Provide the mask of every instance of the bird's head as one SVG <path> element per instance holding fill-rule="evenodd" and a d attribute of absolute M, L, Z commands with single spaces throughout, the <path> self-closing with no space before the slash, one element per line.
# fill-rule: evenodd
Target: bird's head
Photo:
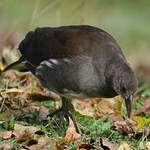
<path fill-rule="evenodd" d="M 120 95 L 124 98 L 127 111 L 127 114 L 129 118 L 130 116 L 132 104 L 133 99 L 136 93 L 138 86 L 138 82 L 136 77 L 134 73 L 131 68 L 127 65 L 124 66 L 118 70 L 119 71 L 115 73 L 115 77 L 113 83 L 114 88 L 117 94 Z"/>

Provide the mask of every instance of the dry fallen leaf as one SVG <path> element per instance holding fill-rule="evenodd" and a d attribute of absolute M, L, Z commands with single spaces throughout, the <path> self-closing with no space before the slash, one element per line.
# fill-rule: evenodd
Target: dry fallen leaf
<path fill-rule="evenodd" d="M 103 116 L 105 114 L 113 115 L 111 114 L 120 115 L 122 112 L 122 105 L 123 101 L 122 97 L 118 96 L 117 96 L 113 98 L 102 98 L 98 100 L 98 103 L 96 109 L 96 116 L 99 117 Z"/>
<path fill-rule="evenodd" d="M 142 107 L 136 110 L 134 110 L 133 114 L 137 116 L 138 115 L 142 114 L 143 113 L 150 114 L 150 96 L 148 97 L 144 100 L 143 105 Z"/>
<path fill-rule="evenodd" d="M 111 142 L 107 139 L 101 139 L 100 141 L 101 147 L 105 150 L 105 149 L 108 150 L 117 150 L 118 148 L 119 147 L 115 144 Z"/>
<path fill-rule="evenodd" d="M 149 140 L 146 144 L 146 146 L 147 150 L 150 150 L 150 142 Z"/>
<path fill-rule="evenodd" d="M 114 126 L 116 130 L 122 133 L 133 134 L 137 132 L 136 122 L 130 119 L 126 120 L 120 121 L 121 120 L 114 122 Z"/>
<path fill-rule="evenodd" d="M 66 142 L 70 142 L 77 141 L 81 140 L 81 135 L 78 133 L 77 132 L 73 122 L 69 117 L 69 126 L 66 132 L 66 134 L 64 138 L 65 143 Z"/>
<path fill-rule="evenodd" d="M 31 84 L 33 80 L 34 81 L 35 80 L 36 82 L 36 78 L 30 73 L 25 73 L 19 77 L 19 82 L 20 86 L 27 86 Z"/>
<path fill-rule="evenodd" d="M 38 129 L 36 127 L 28 126 L 24 126 L 19 124 L 15 124 L 14 127 L 13 135 L 20 141 L 24 141 L 29 140 Z"/>
<path fill-rule="evenodd" d="M 94 149 L 94 146 L 90 144 L 81 144 L 79 148 L 79 150 L 89 150 Z"/>
<path fill-rule="evenodd" d="M 95 112 L 91 105 L 91 99 L 83 99 L 85 100 L 81 99 L 83 100 L 74 99 L 73 101 L 72 99 L 72 103 L 76 111 L 77 110 L 80 114 L 84 115 L 91 116 L 91 117 L 95 115 Z"/>
<path fill-rule="evenodd" d="M 150 126 L 150 118 L 140 117 L 141 116 L 136 116 L 133 118 L 136 122 L 136 125 L 138 129 L 145 127 L 144 126 L 149 124 Z"/>
<path fill-rule="evenodd" d="M 110 115 L 109 116 L 110 120 L 113 122 L 120 121 L 124 121 L 124 117 L 120 115 L 116 114 L 112 114 Z"/>
<path fill-rule="evenodd" d="M 130 146 L 126 143 L 122 143 L 119 147 L 118 150 L 131 150 Z"/>
<path fill-rule="evenodd" d="M 8 70 L 8 71 L 1 74 L 2 78 L 2 83 L 7 83 L 16 79 L 17 77 L 16 71 L 12 70 Z"/>
<path fill-rule="evenodd" d="M 57 146 L 56 142 L 51 138 L 49 137 L 45 134 L 39 135 L 41 134 L 36 134 L 40 131 L 36 131 L 38 132 L 35 132 L 34 137 L 35 138 L 33 138 L 26 143 L 30 148 L 32 150 L 42 150 L 40 149 L 45 150 L 50 150 L 48 149 L 53 150 L 59 150 L 59 146 Z"/>
<path fill-rule="evenodd" d="M 32 145 L 30 148 L 31 150 L 60 150 L 58 149 L 57 148 L 56 144 L 43 144 L 45 145 L 35 144 L 37 145 Z"/>
<path fill-rule="evenodd" d="M 38 145 L 32 145 L 30 148 L 33 150 L 50 150 L 51 146 L 49 145 L 40 145 L 36 144 Z"/>
<path fill-rule="evenodd" d="M 0 113 L 0 120 L 2 121 L 6 121 L 12 116 L 11 112 L 7 111 L 3 111 L 5 112 Z"/>
<path fill-rule="evenodd" d="M 43 121 L 44 120 L 48 120 L 48 117 L 47 117 L 49 113 L 49 109 L 47 107 L 41 106 L 40 105 L 39 112 L 39 120 Z"/>
<path fill-rule="evenodd" d="M 0 150 L 14 150 L 14 148 L 12 147 L 13 146 L 7 143 L 3 143 L 5 144 L 0 145 Z"/>
<path fill-rule="evenodd" d="M 74 99 L 72 102 L 76 110 L 80 113 L 84 115 L 90 116 L 93 117 L 93 116 L 100 117 L 104 115 L 105 114 L 121 114 L 122 103 L 123 101 L 121 97 L 119 96 L 112 98 L 100 98 L 84 99 L 79 99 L 81 100 Z"/>
<path fill-rule="evenodd" d="M 25 105 L 26 101 L 26 94 L 23 89 L 11 88 L 12 89 L 1 90 L 0 93 L 1 96 L 4 101 L 5 107 L 9 108 L 13 110 L 13 109 L 15 110 L 20 108 L 20 107 Z"/>
<path fill-rule="evenodd" d="M 1 131 L 0 134 L 0 138 L 2 138 L 4 140 L 11 138 L 12 134 L 12 131 Z"/>
<path fill-rule="evenodd" d="M 22 109 L 22 113 L 26 114 L 30 114 L 34 112 L 39 112 L 39 108 L 40 106 L 39 105 L 35 103 L 31 103 L 29 106 L 25 107 Z"/>

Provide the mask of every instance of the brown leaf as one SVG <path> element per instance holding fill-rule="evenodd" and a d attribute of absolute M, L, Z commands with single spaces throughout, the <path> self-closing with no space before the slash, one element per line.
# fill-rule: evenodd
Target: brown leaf
<path fill-rule="evenodd" d="M 50 143 L 41 145 L 39 144 L 33 145 L 29 148 L 31 148 L 31 150 L 65 150 L 61 147 L 56 145 L 58 144 L 55 143 Z"/>
<path fill-rule="evenodd" d="M 112 114 L 110 115 L 109 116 L 110 120 L 114 122 L 119 121 L 124 121 L 124 120 L 123 116 L 116 114 Z"/>
<path fill-rule="evenodd" d="M 60 150 L 57 148 L 59 148 L 54 140 L 49 137 L 46 135 L 42 136 L 44 135 L 41 136 L 37 135 L 34 136 L 34 141 L 37 141 L 37 144 L 32 145 L 29 147 L 33 150 L 42 150 L 40 149 L 45 150 L 50 150 L 48 149 L 53 150 Z M 29 145 L 29 142 L 26 144 Z"/>
<path fill-rule="evenodd" d="M 10 144 L 6 143 L 5 143 L 1 145 L 0 146 L 0 150 L 13 150 L 14 149 Z"/>
<path fill-rule="evenodd" d="M 81 135 L 80 134 L 76 132 L 76 129 L 72 120 L 69 118 L 69 126 L 66 132 L 66 134 L 64 138 L 65 143 L 66 142 L 70 142 L 77 141 L 81 140 Z"/>
<path fill-rule="evenodd" d="M 104 115 L 105 114 L 113 114 L 114 112 L 113 108 L 115 104 L 114 102 L 115 102 L 113 98 L 111 99 L 106 99 L 102 98 L 104 99 L 99 99 L 99 101 L 96 108 L 96 112 L 95 112 L 97 117 L 100 117 Z"/>
<path fill-rule="evenodd" d="M 32 145 L 30 148 L 33 150 L 58 150 L 54 147 L 53 149 L 53 146 L 47 144 L 43 145 L 35 144 L 37 145 Z"/>
<path fill-rule="evenodd" d="M 79 148 L 81 150 L 82 149 L 86 150 L 90 150 L 94 148 L 94 146 L 90 144 L 81 144 Z"/>
<path fill-rule="evenodd" d="M 33 135 L 35 131 L 29 128 L 30 129 L 27 129 L 22 132 L 20 132 L 20 136 L 18 133 L 19 136 L 17 137 L 18 139 L 18 141 L 23 142 L 27 141 L 33 138 Z"/>
<path fill-rule="evenodd" d="M 7 121 L 12 115 L 9 111 L 5 111 L 1 113 L 0 114 L 0 120 L 3 121 Z"/>
<path fill-rule="evenodd" d="M 12 131 L 1 131 L 0 133 L 0 137 L 5 140 L 11 138 L 12 134 Z"/>
<path fill-rule="evenodd" d="M 37 130 L 37 128 L 36 127 L 28 126 L 24 126 L 19 124 L 15 124 L 14 127 L 13 135 L 20 141 L 27 141 L 33 137 L 33 135 Z"/>
<path fill-rule="evenodd" d="M 91 99 L 83 99 L 81 100 L 76 99 L 72 100 L 72 103 L 76 110 L 80 113 L 84 115 L 91 116 L 95 116 L 95 112 L 92 106 L 91 105 Z"/>
<path fill-rule="evenodd" d="M 149 140 L 146 144 L 146 146 L 147 150 L 150 150 L 150 142 Z"/>
<path fill-rule="evenodd" d="M 49 109 L 47 107 L 41 106 L 40 105 L 39 112 L 39 120 L 43 121 L 44 120 L 48 120 L 48 117 L 47 117 L 49 113 Z"/>
<path fill-rule="evenodd" d="M 122 98 L 118 96 L 117 97 L 111 98 L 98 98 L 86 99 L 82 99 L 78 100 L 76 99 L 72 101 L 73 104 L 76 110 L 80 113 L 84 115 L 100 117 L 104 115 L 105 114 L 121 114 L 122 100 Z"/>
<path fill-rule="evenodd" d="M 15 110 L 19 108 L 21 107 L 19 106 L 23 106 L 26 102 L 26 94 L 23 89 L 11 88 L 12 89 L 1 90 L 1 95 L 2 97 L 5 101 L 6 108 L 7 107 L 11 109 L 15 109 Z"/>
<path fill-rule="evenodd" d="M 21 86 L 26 86 L 31 84 L 34 79 L 36 82 L 36 78 L 30 73 L 28 73 L 21 75 L 19 78 L 20 87 Z"/>
<path fill-rule="evenodd" d="M 102 148 L 105 150 L 117 150 L 118 148 L 119 147 L 115 144 L 114 144 L 107 139 L 101 139 L 100 143 Z"/>
<path fill-rule="evenodd" d="M 143 105 L 142 107 L 136 110 L 134 110 L 133 114 L 135 115 L 139 115 L 143 113 L 150 114 L 150 96 L 148 97 L 144 100 Z"/>
<path fill-rule="evenodd" d="M 122 133 L 132 134 L 136 133 L 137 130 L 136 123 L 135 121 L 128 119 L 129 120 L 118 121 L 114 122 L 114 126 L 116 130 Z"/>
<path fill-rule="evenodd" d="M 60 145 L 56 144 L 56 146 L 57 150 L 64 150 Z"/>
<path fill-rule="evenodd" d="M 34 112 L 39 112 L 40 106 L 39 105 L 35 103 L 31 103 L 29 106 L 25 107 L 22 109 L 22 113 L 26 114 L 30 114 Z"/>
<path fill-rule="evenodd" d="M 12 134 L 14 134 L 12 135 L 18 139 L 22 136 L 22 132 L 18 130 L 14 130 Z"/>
<path fill-rule="evenodd" d="M 126 143 L 122 143 L 119 147 L 118 150 L 131 150 L 130 146 Z"/>
<path fill-rule="evenodd" d="M 7 83 L 16 79 L 17 77 L 16 71 L 12 70 L 8 70 L 7 72 L 2 73 L 2 83 Z"/>

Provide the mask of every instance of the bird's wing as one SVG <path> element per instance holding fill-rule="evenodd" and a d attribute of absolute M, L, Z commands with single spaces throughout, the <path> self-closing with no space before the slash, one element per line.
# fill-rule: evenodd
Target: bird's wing
<path fill-rule="evenodd" d="M 43 86 L 49 89 L 50 90 L 58 91 L 61 92 L 67 88 L 68 85 L 69 90 L 70 89 L 75 90 L 79 89 L 77 87 L 77 85 L 74 80 L 76 80 L 76 74 L 78 70 L 77 68 L 78 68 L 71 60 L 67 59 L 63 58 L 65 59 L 51 59 L 43 61 L 40 64 L 37 68 L 35 73 L 36 75 L 39 79 Z M 70 81 L 72 78 L 72 84 L 70 84 Z M 76 70 L 76 72 L 72 72 L 75 70 Z M 71 79 L 70 78 L 71 76 Z M 66 85 L 67 83 L 67 86 Z"/>
<path fill-rule="evenodd" d="M 36 72 L 36 75 L 39 79 L 43 86 L 55 92 L 57 91 L 59 93 L 70 93 L 73 95 L 81 95 L 82 92 L 82 95 L 90 94 L 94 91 L 95 92 L 98 85 L 98 78 L 96 74 L 93 69 L 92 62 L 91 64 L 91 59 L 86 57 L 75 57 L 77 58 L 72 58 L 68 59 L 64 58 L 65 59 L 51 59 L 43 61 L 37 68 L 35 74 Z"/>

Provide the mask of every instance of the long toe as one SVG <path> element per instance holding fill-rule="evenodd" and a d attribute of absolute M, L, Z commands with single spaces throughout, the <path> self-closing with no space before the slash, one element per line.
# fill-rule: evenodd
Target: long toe
<path fill-rule="evenodd" d="M 48 117 L 53 118 L 55 116 L 59 116 L 60 125 L 61 125 L 65 122 L 63 121 L 66 121 L 68 125 L 69 121 L 69 117 L 73 122 L 75 127 L 76 127 L 76 131 L 80 133 L 81 133 L 79 128 L 78 125 L 77 120 L 76 122 L 75 111 L 74 107 L 71 102 L 71 101 L 66 98 L 62 97 L 62 105 L 61 109 L 55 111 L 49 114 Z"/>

